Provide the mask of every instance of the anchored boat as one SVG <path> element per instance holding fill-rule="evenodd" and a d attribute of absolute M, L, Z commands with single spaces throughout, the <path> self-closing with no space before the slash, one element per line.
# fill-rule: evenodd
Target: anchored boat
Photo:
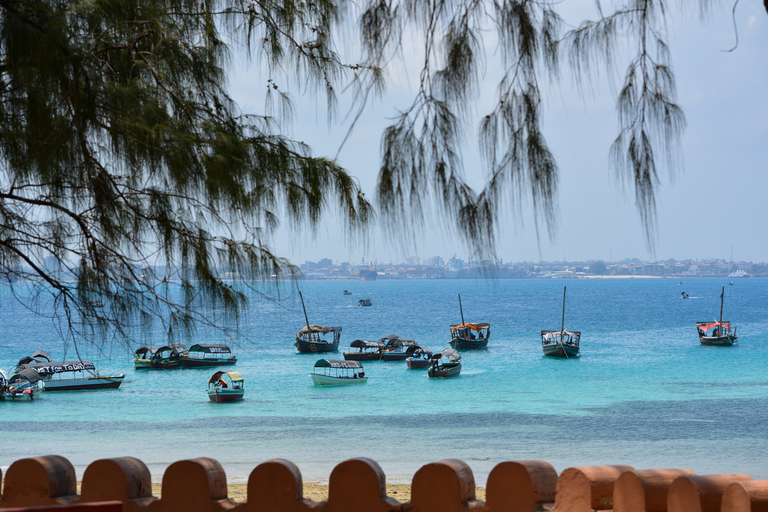
<path fill-rule="evenodd" d="M 182 344 L 172 344 L 159 348 L 151 357 L 151 365 L 152 369 L 176 369 L 181 367 L 181 357 L 189 351 L 186 346 Z"/>
<path fill-rule="evenodd" d="M 362 365 L 357 361 L 321 359 L 314 364 L 314 370 L 310 375 L 315 386 L 330 386 L 360 384 L 366 383 L 368 379 L 365 375 Z"/>
<path fill-rule="evenodd" d="M 41 377 L 35 371 L 28 369 L 22 369 L 9 378 L 6 372 L 0 370 L 0 400 L 7 401 L 33 401 L 43 390 L 41 383 Z"/>
<path fill-rule="evenodd" d="M 547 330 L 541 330 L 542 348 L 545 356 L 570 358 L 578 356 L 581 331 L 565 331 L 564 326 L 565 300 L 566 296 L 566 287 L 564 287 L 561 323 L 561 328 L 559 331 Z"/>
<path fill-rule="evenodd" d="M 220 366 L 228 366 L 236 364 L 237 358 L 231 354 L 230 348 L 224 344 L 195 344 L 189 348 L 188 352 L 182 355 L 180 360 L 182 367 L 187 368 L 211 367 Z"/>
<path fill-rule="evenodd" d="M 431 356 L 431 365 L 428 371 L 428 376 L 431 378 L 445 378 L 457 376 L 461 373 L 461 356 L 457 350 L 449 348 Z"/>
<path fill-rule="evenodd" d="M 135 351 L 135 358 L 133 362 L 135 370 L 146 369 L 152 369 L 152 356 L 158 351 L 157 347 L 151 346 L 142 346 Z"/>
<path fill-rule="evenodd" d="M 325 327 L 309 323 L 303 299 L 301 292 L 299 292 L 306 323 L 305 327 L 295 334 L 295 345 L 299 352 L 304 353 L 320 353 L 337 351 L 338 349 L 342 327 Z"/>
<path fill-rule="evenodd" d="M 479 349 L 486 348 L 490 337 L 490 323 L 466 323 L 464 318 L 460 294 L 459 297 L 459 301 L 462 324 L 450 325 L 451 336 L 451 340 L 448 342 L 453 349 Z"/>
<path fill-rule="evenodd" d="M 732 346 L 737 343 L 736 329 L 731 330 L 731 322 L 723 322 L 724 286 L 721 292 L 721 298 L 720 319 L 712 322 L 698 322 L 696 323 L 699 340 L 702 345 L 715 346 Z"/>
<path fill-rule="evenodd" d="M 417 345 L 412 345 L 407 348 L 406 353 L 407 353 L 406 364 L 409 369 L 419 369 L 428 368 L 431 364 L 432 351 L 428 348 Z"/>
<path fill-rule="evenodd" d="M 30 370 L 36 373 L 42 381 L 47 391 L 66 391 L 112 389 L 117 389 L 125 378 L 124 374 L 105 376 L 99 375 L 91 361 L 80 360 L 76 361 L 42 362 L 19 364 L 15 370 L 19 373 L 23 370 Z"/>
<path fill-rule="evenodd" d="M 244 393 L 244 379 L 240 373 L 233 371 L 217 371 L 209 380 L 207 394 L 210 401 L 217 403 L 229 402 L 243 399 Z"/>

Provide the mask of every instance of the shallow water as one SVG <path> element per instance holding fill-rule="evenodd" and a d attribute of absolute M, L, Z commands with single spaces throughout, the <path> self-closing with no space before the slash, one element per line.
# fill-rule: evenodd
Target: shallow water
<path fill-rule="evenodd" d="M 408 370 L 402 362 L 364 362 L 368 385 L 332 388 L 313 387 L 309 375 L 317 355 L 295 353 L 293 335 L 305 322 L 298 300 L 275 304 L 255 298 L 244 332 L 250 339 L 239 344 L 237 370 L 246 378 L 246 399 L 240 403 L 212 404 L 204 393 L 211 370 L 133 371 L 129 349 L 106 344 L 105 355 L 81 346 L 82 357 L 94 361 L 102 374 L 126 372 L 126 380 L 118 391 L 49 393 L 32 403 L 0 403 L 0 468 L 21 457 L 53 453 L 69 457 L 81 475 L 87 464 L 98 458 L 131 455 L 146 462 L 157 480 L 169 462 L 202 455 L 219 459 L 232 481 L 244 480 L 257 464 L 277 456 L 297 462 L 305 479 L 327 479 L 336 463 L 361 455 L 378 461 L 390 480 L 409 480 L 421 465 L 448 457 L 468 461 L 480 485 L 494 466 L 504 460 L 545 459 L 560 471 L 573 465 L 628 464 L 638 468 L 686 467 L 702 474 L 740 472 L 768 479 L 768 343 L 768 279 L 743 279 L 726 288 L 725 317 L 733 322 L 740 337 L 738 347 L 702 347 L 696 337 L 695 322 L 718 317 L 720 289 L 728 280 L 712 279 L 652 279 L 464 281 L 442 280 L 305 282 L 301 285 L 311 323 L 344 326 L 340 354 L 354 338 L 377 339 L 391 333 L 415 339 L 435 351 L 447 347 L 448 324 L 460 322 L 457 294 L 461 293 L 466 321 L 491 322 L 492 334 L 488 350 L 463 352 L 461 377 L 431 381 L 425 371 Z M 0 367 L 10 369 L 21 357 L 41 348 L 62 359 L 64 349 L 50 322 L 36 317 L 15 303 L 5 289 L 0 289 Z M 563 285 L 567 285 L 566 329 L 582 330 L 581 356 L 573 361 L 543 358 L 538 331 L 559 328 Z M 190 343 L 223 341 L 217 333 L 202 332 Z M 356 307 L 359 298 L 371 297 L 373 307 Z M 680 299 L 682 289 L 692 298 Z"/>

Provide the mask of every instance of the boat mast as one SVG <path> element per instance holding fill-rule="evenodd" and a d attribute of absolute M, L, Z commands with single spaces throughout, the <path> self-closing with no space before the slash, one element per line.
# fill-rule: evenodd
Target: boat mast
<path fill-rule="evenodd" d="M 561 341 L 562 339 L 562 335 L 564 332 L 564 321 L 565 305 L 566 291 L 566 287 L 564 287 L 563 298 L 562 314 L 561 323 Z"/>
<path fill-rule="evenodd" d="M 464 324 L 463 310 L 461 301 L 460 294 L 458 294 L 459 303 L 460 307 L 460 311 L 461 315 L 462 324 Z"/>
<path fill-rule="evenodd" d="M 302 294 L 299 290 L 299 293 L 305 318 L 306 323 L 307 325 L 308 331 L 311 331 L 310 323 L 309 322 L 304 303 Z"/>
<path fill-rule="evenodd" d="M 721 303 L 719 329 L 721 337 L 723 333 L 722 319 L 723 313 L 724 292 L 724 285 L 721 292 Z"/>

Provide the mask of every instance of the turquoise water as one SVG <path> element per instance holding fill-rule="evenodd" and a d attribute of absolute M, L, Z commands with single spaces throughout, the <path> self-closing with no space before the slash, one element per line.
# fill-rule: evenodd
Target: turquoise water
<path fill-rule="evenodd" d="M 455 379 L 430 380 L 424 371 L 408 370 L 402 362 L 364 362 L 369 381 L 365 386 L 314 388 L 308 375 L 318 355 L 295 353 L 292 334 L 305 323 L 298 299 L 277 304 L 255 298 L 243 332 L 250 338 L 237 348 L 237 369 L 246 378 L 246 400 L 231 404 L 211 404 L 204 393 L 211 370 L 133 371 L 130 349 L 106 342 L 102 352 L 81 346 L 82 357 L 94 361 L 102 374 L 126 372 L 126 379 L 119 391 L 51 393 L 32 403 L 0 403 L 0 468 L 21 457 L 54 453 L 70 458 L 81 476 L 87 464 L 98 458 L 131 455 L 146 462 L 157 480 L 170 462 L 204 455 L 221 461 L 231 481 L 245 480 L 255 465 L 277 456 L 297 462 L 305 479 L 327 479 L 334 466 L 347 458 L 363 456 L 377 460 L 391 480 L 409 480 L 421 465 L 448 457 L 467 460 L 482 486 L 490 469 L 503 460 L 545 459 L 560 471 L 573 465 L 628 464 L 639 469 L 685 467 L 702 474 L 740 472 L 768 479 L 768 279 L 743 279 L 728 287 L 725 279 L 699 279 L 641 279 L 460 281 L 452 280 L 301 282 L 310 322 L 343 326 L 342 351 L 355 338 L 376 339 L 392 333 L 414 339 L 436 351 L 447 347 L 448 324 L 460 322 L 457 294 L 461 293 L 466 321 L 491 322 L 492 335 L 488 350 L 463 353 L 463 373 Z M 62 359 L 64 348 L 50 320 L 40 319 L 14 302 L 7 289 L 0 289 L 0 368 L 9 369 L 23 356 L 41 348 Z M 539 330 L 559 328 L 563 285 L 567 285 L 566 329 L 581 330 L 582 356 L 572 361 L 542 357 Z M 695 322 L 718 317 L 720 287 L 726 287 L 725 317 L 733 322 L 740 337 L 738 347 L 701 347 L 696 337 Z M 192 343 L 224 341 L 218 333 L 201 332 Z M 371 297 L 374 307 L 356 307 L 359 298 Z M 684 289 L 691 299 L 679 298 Z"/>

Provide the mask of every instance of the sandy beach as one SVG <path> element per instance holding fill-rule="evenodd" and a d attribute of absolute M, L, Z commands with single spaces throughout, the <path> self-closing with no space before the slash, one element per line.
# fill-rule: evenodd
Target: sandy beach
<path fill-rule="evenodd" d="M 328 484 L 321 482 L 304 482 L 303 486 L 304 490 L 304 498 L 310 499 L 317 502 L 328 500 Z M 387 495 L 401 502 L 405 502 L 410 500 L 411 492 L 411 488 L 410 484 L 386 484 Z M 234 483 L 228 485 L 228 497 L 233 499 L 238 502 L 246 501 L 247 483 Z M 481 487 L 476 487 L 476 499 L 485 500 L 485 488 Z M 161 494 L 161 484 L 158 482 L 152 484 L 152 491 L 154 495 L 159 497 Z"/>

